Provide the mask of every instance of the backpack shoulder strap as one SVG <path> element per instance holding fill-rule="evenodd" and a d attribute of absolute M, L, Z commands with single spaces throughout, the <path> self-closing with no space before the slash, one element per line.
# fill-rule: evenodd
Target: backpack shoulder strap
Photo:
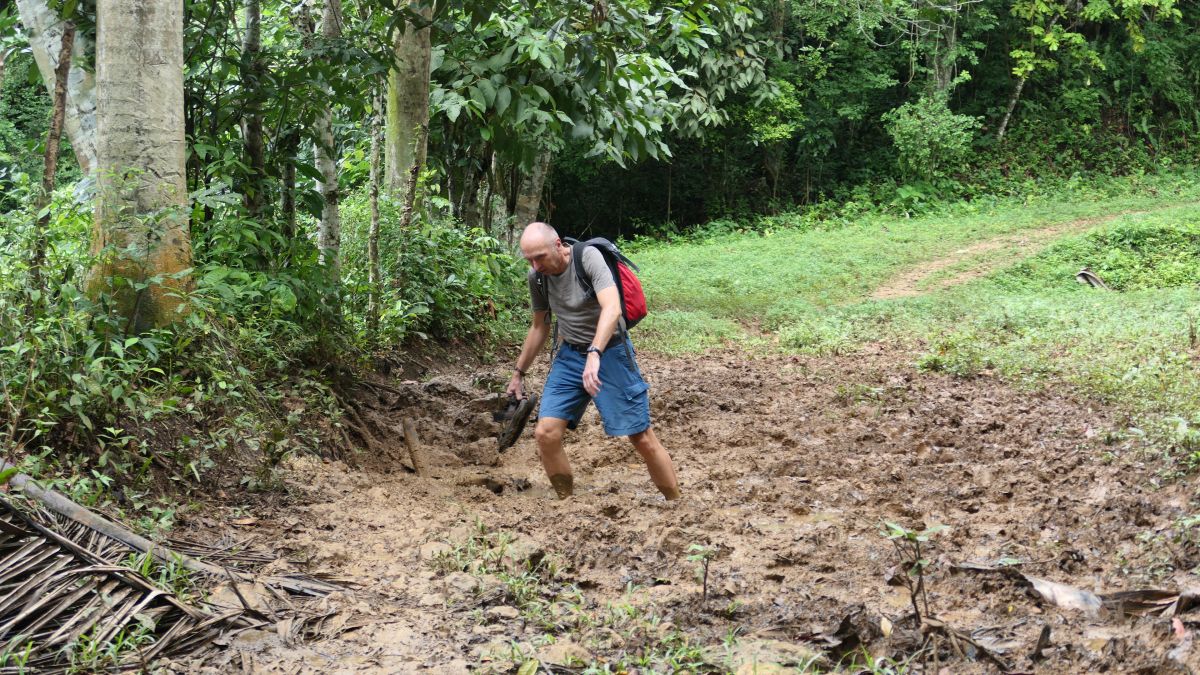
<path fill-rule="evenodd" d="M 544 274 L 540 272 L 534 272 L 534 277 L 539 293 L 546 299 L 548 305 L 548 288 L 546 283 L 546 279 Z"/>
<path fill-rule="evenodd" d="M 580 285 L 584 288 L 585 293 L 590 294 L 594 293 L 591 282 L 587 277 L 583 268 L 583 252 L 590 245 L 590 242 L 580 242 L 572 240 L 572 254 L 575 276 Z"/>

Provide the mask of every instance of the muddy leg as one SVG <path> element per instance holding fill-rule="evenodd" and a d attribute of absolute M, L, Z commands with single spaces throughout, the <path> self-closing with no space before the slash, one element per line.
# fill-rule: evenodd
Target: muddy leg
<path fill-rule="evenodd" d="M 535 429 L 535 439 L 538 445 L 541 462 L 558 497 L 563 500 L 573 494 L 573 478 L 570 465 L 562 446 L 562 438 L 567 425 L 567 420 L 552 418 L 540 418 Z"/>
<path fill-rule="evenodd" d="M 666 499 L 671 500 L 677 499 L 681 496 L 676 475 L 671 458 L 656 436 L 652 428 L 629 437 L 634 446 L 645 462 L 653 482 Z"/>

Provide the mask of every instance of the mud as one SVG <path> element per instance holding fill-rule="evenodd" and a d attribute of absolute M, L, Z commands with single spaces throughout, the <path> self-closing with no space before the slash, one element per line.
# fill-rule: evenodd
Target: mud
<path fill-rule="evenodd" d="M 924 672 L 1083 672 L 1185 672 L 1200 662 L 1191 646 L 1192 619 L 1061 609 L 1040 599 L 1015 576 L 982 569 L 1003 564 L 1030 575 L 1093 591 L 1188 587 L 1200 556 L 1175 525 L 1195 509 L 1187 483 L 1161 484 L 1157 466 L 1119 433 L 1128 421 L 1065 392 L 1018 390 L 988 377 L 966 380 L 914 371 L 911 356 L 873 345 L 849 357 L 749 359 L 735 352 L 674 359 L 643 356 L 658 434 L 675 459 L 684 499 L 664 502 L 628 441 L 605 438 L 594 410 L 565 441 L 575 472 L 574 497 L 560 502 L 539 466 L 530 430 L 504 454 L 496 453 L 490 412 L 508 372 L 462 373 L 363 393 L 364 408 L 398 431 L 382 450 L 347 464 L 299 457 L 290 468 L 293 503 L 254 514 L 258 538 L 301 566 L 353 581 L 352 591 L 328 600 L 346 617 L 324 639 L 291 645 L 269 630 L 239 635 L 216 658 L 177 664 L 180 670 L 220 672 L 515 672 L 523 657 L 496 658 L 495 645 L 530 646 L 545 664 L 571 657 L 617 661 L 649 646 L 600 626 L 557 633 L 530 619 L 505 592 L 489 590 L 490 575 L 472 575 L 440 565 L 481 529 L 513 535 L 502 554 L 519 561 L 558 560 L 560 585 L 578 588 L 585 608 L 631 605 L 701 647 L 740 654 L 722 646 L 732 635 L 747 649 L 801 650 L 833 666 L 863 652 L 926 664 Z M 894 545 L 880 533 L 886 520 L 910 528 L 947 525 L 926 544 L 928 614 L 937 619 L 919 628 Z M 411 420 L 430 460 L 428 478 L 409 472 L 401 426 Z M 693 546 L 713 551 L 704 602 Z M 965 634 L 1000 660 L 943 638 L 928 646 L 926 634 Z"/>

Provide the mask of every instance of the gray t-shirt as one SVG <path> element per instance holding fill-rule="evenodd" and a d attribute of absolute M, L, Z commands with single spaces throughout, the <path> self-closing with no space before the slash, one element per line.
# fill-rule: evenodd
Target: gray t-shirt
<path fill-rule="evenodd" d="M 531 304 L 533 312 L 550 310 L 559 322 L 558 334 L 560 339 L 578 345 L 589 345 L 595 336 L 596 327 L 601 313 L 601 308 L 594 295 L 588 295 L 576 278 L 573 255 L 567 267 L 560 275 L 545 275 L 546 296 L 541 290 L 537 282 L 537 273 L 531 270 L 527 276 L 531 297 Z M 585 275 L 591 282 L 593 288 L 597 293 L 616 284 L 601 252 L 588 245 L 584 250 L 581 257 Z"/>

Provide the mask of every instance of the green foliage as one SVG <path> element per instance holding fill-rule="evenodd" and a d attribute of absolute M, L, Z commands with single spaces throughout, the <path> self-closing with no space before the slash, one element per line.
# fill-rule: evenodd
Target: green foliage
<path fill-rule="evenodd" d="M 702 584 L 702 602 L 707 602 L 707 593 L 710 563 L 715 559 L 718 552 L 716 548 L 694 543 L 687 548 L 687 560 L 697 565 L 696 574 L 697 578 Z"/>
<path fill-rule="evenodd" d="M 840 204 L 869 194 L 871 206 L 886 205 L 910 214 L 925 212 L 943 200 L 1041 194 L 1073 180 L 1154 172 L 1181 163 L 1193 163 L 1200 130 L 1200 88 L 1190 74 L 1200 68 L 1200 13 L 1173 1 L 1082 3 L 1030 1 L 1003 3 L 872 2 L 868 3 L 791 3 L 758 21 L 748 33 L 773 45 L 766 58 L 766 83 L 727 97 L 725 107 L 734 112 L 724 125 L 670 138 L 671 163 L 645 162 L 626 172 L 581 164 L 573 155 L 556 166 L 555 217 L 570 227 L 589 227 L 606 234 L 644 232 L 642 224 L 671 221 L 681 233 L 718 218 L 744 219 L 826 199 Z M 995 134 L 1012 104 L 1003 143 Z"/>
<path fill-rule="evenodd" d="M 382 195 L 380 199 L 380 259 L 383 282 L 378 339 L 384 344 L 398 345 L 410 338 L 446 340 L 504 335 L 525 321 L 515 313 L 528 305 L 528 292 L 523 279 L 528 266 L 493 237 L 479 229 L 464 229 L 445 215 L 420 216 L 409 229 L 400 228 L 401 205 Z M 356 329 L 365 335 L 368 294 L 367 238 L 370 221 L 368 198 L 364 191 L 350 195 L 343 205 L 343 276 L 346 287 L 346 308 Z"/>
<path fill-rule="evenodd" d="M 173 329 L 134 334 L 111 310 L 107 297 L 92 301 L 79 291 L 92 260 L 86 248 L 90 223 L 88 195 L 64 188 L 53 195 L 46 237 L 45 289 L 29 288 L 27 262 L 37 233 L 32 213 L 23 209 L 0 215 L 0 386 L 5 404 L 0 411 L 0 456 L 20 458 L 23 470 L 45 480 L 83 505 L 106 504 L 115 490 L 120 493 L 133 521 L 148 531 L 171 526 L 174 508 L 145 495 L 148 490 L 160 491 L 164 478 L 185 493 L 199 484 L 220 459 L 236 471 L 243 463 L 259 485 L 289 452 L 316 450 L 319 439 L 297 424 L 304 410 L 336 420 L 337 407 L 328 391 L 312 374 L 296 377 L 331 335 L 317 330 L 298 313 L 321 314 L 304 305 L 305 298 L 322 298 L 323 292 L 305 287 L 302 278 L 202 263 L 189 299 L 189 313 Z"/>
<path fill-rule="evenodd" d="M 185 567 L 180 560 L 176 559 L 164 562 L 155 557 L 150 551 L 140 554 L 131 553 L 122 565 L 136 572 L 164 591 L 175 596 L 184 602 L 194 602 L 197 598 L 197 585 L 192 572 Z"/>
<path fill-rule="evenodd" d="M 981 122 L 973 117 L 954 113 L 949 109 L 948 100 L 944 95 L 934 94 L 923 96 L 915 102 L 909 102 L 883 115 L 882 119 L 899 152 L 898 160 L 904 176 L 932 180 L 943 177 L 959 166 L 970 150 L 973 131 L 981 126 Z"/>
<path fill-rule="evenodd" d="M 137 623 L 131 623 L 107 639 L 103 637 L 106 627 L 105 622 L 98 623 L 88 632 L 81 635 L 68 646 L 69 673 L 93 673 L 117 667 L 130 655 L 140 653 L 142 648 L 150 646 L 154 641 L 154 621 L 149 615 L 139 614 Z"/>
<path fill-rule="evenodd" d="M 575 3 L 535 5 L 499 3 L 493 8 L 467 5 L 447 16 L 452 28 L 435 37 L 432 107 L 435 119 L 434 138 L 448 156 L 430 155 L 446 171 L 484 144 L 502 162 L 528 168 L 543 149 L 556 149 L 566 135 L 588 148 L 588 156 L 602 156 L 623 167 L 628 160 L 669 158 L 666 134 L 673 124 L 695 130 L 723 122 L 727 115 L 718 105 L 727 95 L 753 87 L 762 81 L 766 47 L 744 39 L 761 15 L 742 3 L 721 1 L 699 7 L 680 2 L 655 6 L 623 2 L 597 6 Z"/>
<path fill-rule="evenodd" d="M 802 127 L 804 120 L 801 103 L 797 96 L 797 88 L 788 80 L 778 80 L 771 83 L 776 93 L 766 100 L 746 110 L 745 117 L 751 131 L 750 138 L 754 143 L 767 144 L 778 143 L 791 139 Z"/>
<path fill-rule="evenodd" d="M 0 213 L 20 207 L 27 185 L 40 183 L 43 171 L 43 155 L 50 114 L 50 101 L 45 88 L 41 81 L 31 54 L 25 49 L 14 49 L 3 64 L 4 78 L 0 85 Z M 64 135 L 61 150 L 64 160 L 60 162 L 56 179 L 61 186 L 79 178 L 78 168 L 71 159 L 71 148 Z M 0 53 L 13 47 L 5 44 L 5 31 L 0 20 Z"/>

